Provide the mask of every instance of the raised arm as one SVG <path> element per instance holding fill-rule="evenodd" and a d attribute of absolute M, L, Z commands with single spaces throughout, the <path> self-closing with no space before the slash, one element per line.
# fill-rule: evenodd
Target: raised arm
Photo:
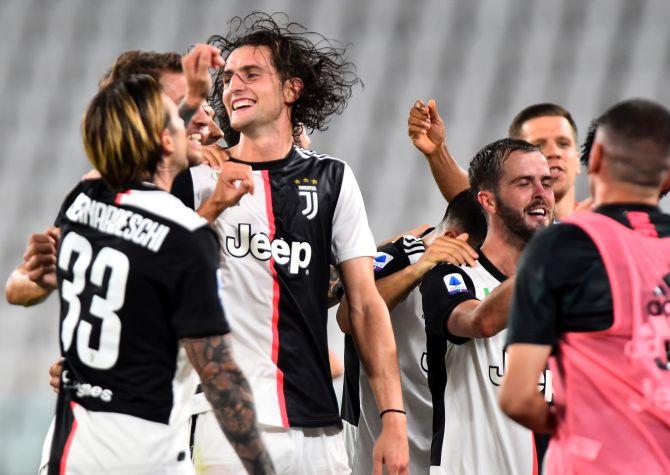
<path fill-rule="evenodd" d="M 444 236 L 437 237 L 428 247 L 425 252 L 417 262 L 406 267 L 400 271 L 376 281 L 376 285 L 389 310 L 393 310 L 420 282 L 423 277 L 431 268 L 440 263 L 445 262 L 457 265 L 474 265 L 478 255 L 467 243 L 468 235 L 464 233 L 455 238 Z"/>
<path fill-rule="evenodd" d="M 448 332 L 456 336 L 470 338 L 485 338 L 493 336 L 503 330 L 507 325 L 508 316 L 514 285 L 513 278 L 509 278 L 495 289 L 482 301 L 472 299 L 464 301 L 455 307 L 446 323 Z"/>
<path fill-rule="evenodd" d="M 435 265 L 442 262 L 446 262 L 457 265 L 474 265 L 478 255 L 467 243 L 468 234 L 464 233 L 457 237 L 441 236 L 435 239 L 418 261 L 388 275 L 377 279 L 376 287 L 390 312 L 418 285 L 425 274 Z M 345 296 L 337 312 L 337 320 L 343 332 L 351 333 L 351 326 L 349 320 L 349 311 Z"/>
<path fill-rule="evenodd" d="M 182 66 L 187 84 L 187 92 L 186 96 L 179 107 L 179 115 L 184 121 L 186 127 L 192 118 L 206 99 L 212 85 L 212 80 L 208 69 L 221 67 L 225 64 L 220 54 L 220 50 L 210 45 L 202 44 L 197 44 L 190 52 L 183 56 L 182 61 Z"/>
<path fill-rule="evenodd" d="M 387 410 L 404 411 L 395 343 L 387 307 L 377 291 L 374 282 L 372 259 L 368 257 L 358 257 L 346 261 L 340 264 L 340 272 L 346 292 L 353 337 L 374 394 L 380 414 Z M 382 464 L 386 465 L 389 474 L 407 473 L 408 457 L 408 445 L 406 431 L 406 416 L 400 412 L 385 412 L 382 418 L 382 431 L 375 445 L 373 453 L 374 473 L 381 473 Z"/>
<path fill-rule="evenodd" d="M 56 253 L 59 237 L 59 228 L 49 228 L 43 233 L 34 233 L 29 237 L 26 251 L 23 257 L 24 261 L 10 274 L 5 286 L 5 292 L 8 303 L 15 305 L 32 306 L 44 301 L 56 287 Z"/>
<path fill-rule="evenodd" d="M 408 120 L 408 133 L 414 145 L 427 159 L 433 176 L 442 194 L 447 201 L 451 201 L 457 194 L 470 187 L 467 172 L 460 167 L 449 151 L 445 139 L 445 125 L 438 112 L 435 100 L 431 99 L 426 106 L 421 100 L 417 100 L 410 110 Z"/>
<path fill-rule="evenodd" d="M 258 431 L 252 393 L 249 384 L 233 359 L 227 336 L 214 336 L 202 338 L 184 338 L 180 340 L 186 351 L 190 360 L 200 377 L 203 390 L 215 413 L 222 430 L 240 458 L 249 474 L 275 474 L 272 463 Z"/>

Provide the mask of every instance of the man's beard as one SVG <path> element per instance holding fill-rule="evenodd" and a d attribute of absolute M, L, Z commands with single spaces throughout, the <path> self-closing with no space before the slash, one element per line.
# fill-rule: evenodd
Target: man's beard
<path fill-rule="evenodd" d="M 496 194 L 496 200 L 498 211 L 498 215 L 512 235 L 518 239 L 522 245 L 526 244 L 537 230 L 544 228 L 544 226 L 540 227 L 534 227 L 528 224 L 524 218 L 526 209 L 530 209 L 541 205 L 546 206 L 545 202 L 541 200 L 535 200 L 526 207 L 522 211 L 518 211 L 507 205 L 501 197 Z M 548 214 L 548 221 L 551 222 L 551 214 Z"/>

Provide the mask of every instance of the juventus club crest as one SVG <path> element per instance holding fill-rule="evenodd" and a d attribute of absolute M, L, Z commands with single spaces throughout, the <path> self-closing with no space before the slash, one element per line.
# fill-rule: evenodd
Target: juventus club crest
<path fill-rule="evenodd" d="M 317 186 L 318 180 L 314 179 L 303 178 L 302 180 L 298 179 L 294 180 L 294 182 L 298 187 L 298 195 L 305 200 L 305 207 L 301 212 L 309 220 L 313 219 L 318 214 L 318 207 Z"/>

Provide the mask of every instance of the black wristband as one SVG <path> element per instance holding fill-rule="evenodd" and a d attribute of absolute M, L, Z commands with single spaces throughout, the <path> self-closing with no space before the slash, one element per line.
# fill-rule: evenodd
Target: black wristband
<path fill-rule="evenodd" d="M 386 409 L 380 413 L 380 419 L 387 413 L 391 412 L 400 413 L 404 415 L 406 415 L 406 411 L 398 409 Z"/>

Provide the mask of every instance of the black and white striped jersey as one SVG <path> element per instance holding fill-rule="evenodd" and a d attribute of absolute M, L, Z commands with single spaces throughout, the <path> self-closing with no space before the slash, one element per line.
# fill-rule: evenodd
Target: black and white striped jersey
<path fill-rule="evenodd" d="M 473 299 L 482 300 L 506 278 L 486 257 L 479 249 L 479 260 L 474 267 L 443 264 L 436 266 L 424 276 L 420 289 L 422 296 L 428 342 L 428 377 L 433 400 L 433 440 L 431 450 L 431 474 L 446 474 L 457 473 L 470 474 L 491 473 L 512 475 L 537 473 L 533 433 L 507 417 L 499 408 L 498 395 L 505 366 L 504 349 L 507 329 L 489 338 L 468 339 L 452 335 L 447 331 L 446 323 L 454 308 L 464 301 Z"/>
<path fill-rule="evenodd" d="M 404 404 L 407 415 L 407 429 L 410 452 L 410 473 L 425 473 L 429 470 L 430 460 L 432 402 L 427 379 L 426 338 L 420 289 L 416 287 L 390 313 L 396 344 Z M 353 457 L 353 474 L 368 474 L 372 472 L 372 453 L 375 442 L 381 432 L 381 424 L 374 394 L 360 362 L 352 337 L 348 334 L 345 338 L 345 373 L 342 402 L 342 418 L 351 424 L 358 427 L 356 448 Z M 409 235 L 380 247 L 374 260 L 375 280 L 387 277 L 417 262 L 425 252 L 423 240 Z M 361 373 L 364 377 L 359 379 Z"/>
<path fill-rule="evenodd" d="M 243 196 L 238 205 L 225 210 L 214 223 L 222 243 L 220 266 L 221 294 L 231 328 L 235 356 L 252 387 L 259 421 L 266 425 L 284 427 L 317 427 L 340 424 L 337 403 L 331 381 L 327 343 L 327 295 L 330 262 L 338 264 L 349 259 L 375 255 L 375 245 L 369 228 L 361 194 L 352 171 L 343 161 L 294 147 L 284 159 L 250 164 L 255 182 L 255 194 Z M 218 172 L 207 166 L 197 166 L 179 176 L 173 187 L 174 194 L 196 209 L 214 190 Z M 200 412 L 209 408 L 202 395 L 196 395 L 193 412 Z"/>
<path fill-rule="evenodd" d="M 73 427 L 72 410 L 83 414 L 77 419 L 79 435 L 95 430 L 84 426 L 88 420 L 100 425 L 109 419 L 122 422 L 104 426 L 111 441 L 116 430 L 130 440 L 134 437 L 128 431 L 133 427 L 171 427 L 187 420 L 190 397 L 198 381 L 178 339 L 221 335 L 229 331 L 217 293 L 216 262 L 219 246 L 214 232 L 207 223 L 173 196 L 148 184 L 138 184 L 120 193 L 110 191 L 101 180 L 88 180 L 80 183 L 65 200 L 56 222 L 61 231 L 57 262 L 58 291 L 61 303 L 60 345 L 64 361 L 52 458 L 52 464 L 61 456 L 68 436 L 78 440 Z M 100 415 L 83 416 L 90 411 Z"/>

